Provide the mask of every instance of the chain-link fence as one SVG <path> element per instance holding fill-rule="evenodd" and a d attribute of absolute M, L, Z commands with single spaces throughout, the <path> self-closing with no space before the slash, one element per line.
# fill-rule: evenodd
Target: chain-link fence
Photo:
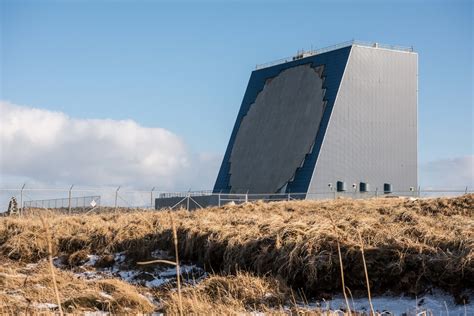
<path fill-rule="evenodd" d="M 158 194 L 154 189 L 146 190 L 133 190 L 125 188 L 99 187 L 86 187 L 50 188 L 35 188 L 21 187 L 17 189 L 7 188 L 0 188 L 0 213 L 7 212 L 10 201 L 15 198 L 20 209 L 57 209 L 73 211 L 85 211 L 93 209 L 99 210 L 114 208 L 154 208 L 154 200 Z"/>
<path fill-rule="evenodd" d="M 209 206 L 222 206 L 229 203 L 239 204 L 248 202 L 261 201 L 269 202 L 274 201 L 286 201 L 308 199 L 327 199 L 346 198 L 361 199 L 383 197 L 396 197 L 400 196 L 412 198 L 445 197 L 457 196 L 474 192 L 471 188 L 446 189 L 420 188 L 404 191 L 387 192 L 377 191 L 361 192 L 357 189 L 340 192 L 336 190 L 324 192 L 311 193 L 251 194 L 214 193 L 210 190 L 196 191 L 167 192 L 155 190 L 155 187 L 147 190 L 135 190 L 124 187 L 83 187 L 51 188 L 32 188 L 24 186 L 16 189 L 0 188 L 0 213 L 8 211 L 9 201 L 15 198 L 20 209 L 36 208 L 43 209 L 60 209 L 75 212 L 85 211 L 93 209 L 99 211 L 107 209 L 157 209 L 166 208 L 175 209 L 179 208 L 194 209 Z"/>
<path fill-rule="evenodd" d="M 50 199 L 23 201 L 23 208 L 37 208 L 60 209 L 66 209 L 70 211 L 77 209 L 84 209 L 82 210 L 93 208 L 100 205 L 101 196 L 84 196 L 80 197 L 74 197 Z"/>

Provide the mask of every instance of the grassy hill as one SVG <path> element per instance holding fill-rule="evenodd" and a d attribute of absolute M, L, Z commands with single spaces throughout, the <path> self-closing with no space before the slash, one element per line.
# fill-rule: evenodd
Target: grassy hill
<path fill-rule="evenodd" d="M 362 246 L 372 294 L 381 294 L 387 292 L 418 295 L 432 288 L 439 288 L 449 292 L 461 303 L 467 299 L 464 292 L 474 288 L 474 194 L 454 198 L 420 199 L 386 199 L 276 202 L 272 203 L 259 202 L 204 209 L 195 212 L 177 211 L 150 211 L 140 210 L 81 215 L 62 215 L 44 210 L 32 211 L 28 216 L 0 218 L 0 289 L 0 307 L 6 312 L 38 311 L 47 303 L 56 303 L 51 270 L 48 260 L 48 239 L 55 262 L 53 269 L 62 307 L 65 311 L 104 310 L 118 313 L 163 311 L 177 314 L 180 300 L 186 312 L 210 313 L 233 313 L 249 311 L 281 310 L 282 305 L 296 308 L 295 301 L 329 297 L 335 293 L 342 293 L 342 279 L 352 296 L 368 295 L 362 253 Z M 147 272 L 148 266 L 137 266 L 135 262 L 156 259 L 153 254 L 160 250 L 174 260 L 172 220 L 176 226 L 180 261 L 192 263 L 201 267 L 208 273 L 197 285 L 184 285 L 182 299 L 178 298 L 173 282 L 158 288 L 148 288 L 139 284 L 130 284 L 119 278 L 107 277 L 88 279 L 78 276 L 78 271 L 86 270 L 84 263 L 93 255 L 98 259 L 86 269 L 94 270 L 117 265 L 116 254 L 120 253 L 125 259 L 120 266 Z"/>

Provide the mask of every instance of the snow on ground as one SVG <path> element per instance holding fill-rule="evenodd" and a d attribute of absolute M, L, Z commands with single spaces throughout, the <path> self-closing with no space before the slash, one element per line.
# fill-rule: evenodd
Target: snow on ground
<path fill-rule="evenodd" d="M 123 280 L 129 283 L 134 284 L 142 285 L 146 287 L 153 288 L 159 287 L 165 284 L 176 281 L 176 267 L 169 267 L 171 268 L 159 269 L 154 268 L 153 272 L 144 272 L 140 270 L 135 270 L 115 271 L 112 268 L 112 274 L 115 276 L 119 276 Z M 205 275 L 204 271 L 195 265 L 182 265 L 180 268 L 180 274 L 185 282 L 190 283 L 199 282 Z M 193 279 L 193 276 L 198 277 Z"/>
<path fill-rule="evenodd" d="M 58 305 L 53 303 L 37 303 L 39 304 L 34 304 L 33 306 L 38 309 L 54 309 L 58 308 Z"/>
<path fill-rule="evenodd" d="M 424 295 L 417 298 L 402 296 L 390 296 L 390 295 L 375 297 L 372 298 L 372 303 L 375 311 L 383 315 L 404 315 L 408 316 L 425 315 L 423 312 L 434 315 L 458 316 L 470 315 L 474 315 L 473 293 L 470 293 L 470 303 L 463 305 L 459 305 L 455 304 L 453 297 L 449 294 L 438 291 L 433 291 L 433 293 Z M 324 310 L 346 310 L 346 304 L 343 296 L 336 296 L 331 300 L 314 302 L 310 302 L 306 307 L 315 308 L 321 308 Z M 370 307 L 368 298 L 357 298 L 352 299 L 348 297 L 351 310 L 370 313 Z"/>
<path fill-rule="evenodd" d="M 78 267 L 73 268 L 72 271 L 77 277 L 88 280 L 110 278 L 116 277 L 129 283 L 137 285 L 141 285 L 150 288 L 156 288 L 176 281 L 176 267 L 162 264 L 154 264 L 147 266 L 138 267 L 128 262 L 125 252 L 114 254 L 113 266 L 105 268 L 99 268 L 95 267 L 96 263 L 100 260 L 100 256 L 93 254 L 87 256 L 88 260 Z M 194 284 L 206 277 L 207 275 L 203 269 L 194 264 L 180 264 L 180 273 L 183 283 Z M 156 250 L 152 252 L 153 259 L 169 259 L 167 252 L 160 250 Z M 55 258 L 54 263 L 56 267 L 63 269 L 69 268 L 64 264 L 60 258 Z"/>
<path fill-rule="evenodd" d="M 173 284 L 176 280 L 176 267 L 162 264 L 145 266 L 136 266 L 127 260 L 126 253 L 122 252 L 114 254 L 113 264 L 106 268 L 98 268 L 94 266 L 100 261 L 100 256 L 92 254 L 88 256 L 88 260 L 78 267 L 71 269 L 78 278 L 89 279 L 119 278 L 131 284 L 140 285 L 150 288 L 157 288 L 166 284 Z M 472 292 L 468 293 L 469 303 L 465 305 L 457 305 L 451 295 L 440 291 L 433 291 L 432 293 L 416 298 L 405 296 L 386 295 L 372 298 L 373 309 L 380 315 L 395 315 L 405 316 L 438 315 L 455 316 L 474 315 L 474 296 Z M 346 307 L 345 299 L 341 294 L 330 300 L 314 301 L 299 306 L 311 309 L 321 309 L 334 315 L 342 314 Z M 194 264 L 180 264 L 180 273 L 183 283 L 196 284 L 207 276 L 206 271 Z M 367 298 L 349 298 L 350 310 L 369 315 L 370 311 L 370 306 Z M 156 250 L 152 252 L 152 259 L 171 259 L 166 251 Z M 54 263 L 59 269 L 69 269 L 59 258 L 55 258 Z M 37 308 L 53 308 L 53 304 L 46 304 Z M 151 293 L 147 298 L 154 301 Z M 100 293 L 105 297 L 107 293 Z"/>

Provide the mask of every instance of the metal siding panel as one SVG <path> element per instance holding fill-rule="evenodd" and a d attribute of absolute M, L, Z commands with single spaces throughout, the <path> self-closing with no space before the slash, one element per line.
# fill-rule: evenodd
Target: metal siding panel
<path fill-rule="evenodd" d="M 317 193 L 328 191 L 327 184 L 343 181 L 349 184 L 363 182 L 369 183 L 371 190 L 377 188 L 381 191 L 385 182 L 393 184 L 394 191 L 406 191 L 412 186 L 417 187 L 417 54 L 382 49 L 354 46 L 348 61 L 347 67 L 332 114 L 308 192 L 308 198 L 322 198 Z"/>

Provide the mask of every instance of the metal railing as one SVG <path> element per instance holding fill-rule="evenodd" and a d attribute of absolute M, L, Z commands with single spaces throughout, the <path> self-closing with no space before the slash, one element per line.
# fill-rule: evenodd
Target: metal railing
<path fill-rule="evenodd" d="M 276 65 L 308 57 L 317 55 L 342 48 L 354 45 L 359 46 L 377 48 L 392 50 L 408 52 L 413 52 L 414 50 L 413 46 L 409 47 L 394 45 L 382 44 L 375 42 L 367 42 L 356 40 L 352 40 L 345 42 L 341 43 L 318 49 L 312 49 L 307 51 L 303 50 L 299 52 L 296 56 L 292 56 L 257 65 L 255 69 L 258 70 L 270 67 Z"/>
<path fill-rule="evenodd" d="M 220 207 L 229 204 L 238 204 L 249 203 L 258 201 L 269 202 L 285 201 L 304 200 L 326 200 L 342 198 L 357 199 L 384 198 L 422 198 L 445 197 L 451 197 L 458 196 L 474 192 L 466 187 L 465 189 L 460 189 L 456 190 L 448 189 L 441 190 L 431 189 L 424 190 L 416 189 L 401 191 L 386 192 L 378 190 L 363 192 L 357 190 L 347 191 L 341 191 L 333 190 L 321 192 L 305 193 L 276 193 L 260 194 L 238 193 L 214 193 L 201 196 L 189 192 L 185 193 L 181 196 L 175 196 L 156 200 L 156 209 L 181 209 L 192 210 L 202 208 L 215 206 Z M 206 197 L 206 199 L 198 199 L 201 197 Z"/>
<path fill-rule="evenodd" d="M 213 191 L 211 190 L 203 190 L 199 191 L 195 191 L 179 192 L 162 192 L 158 194 L 159 198 L 163 198 L 180 197 L 195 196 L 212 195 Z"/>
<path fill-rule="evenodd" d="M 218 198 L 218 205 L 220 206 L 227 203 L 232 202 L 237 203 L 235 204 L 260 201 L 270 202 L 283 201 L 301 200 L 306 199 L 307 193 L 288 193 L 260 194 L 222 193 L 215 194 Z"/>

